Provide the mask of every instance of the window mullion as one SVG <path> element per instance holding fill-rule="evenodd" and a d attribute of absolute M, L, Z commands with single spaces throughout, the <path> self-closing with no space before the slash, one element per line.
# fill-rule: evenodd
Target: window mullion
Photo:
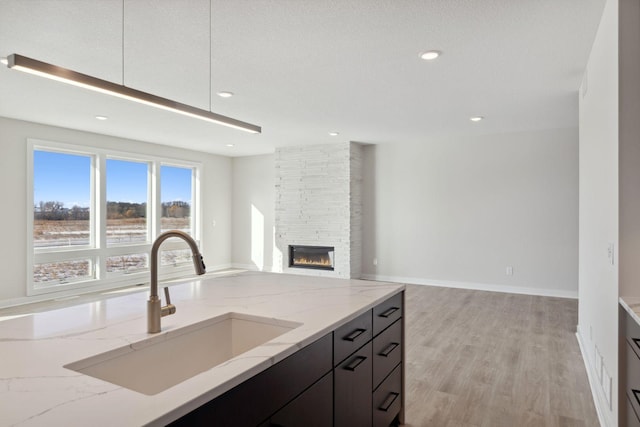
<path fill-rule="evenodd" d="M 94 173 L 96 178 L 95 193 L 95 215 L 92 216 L 95 218 L 96 227 L 94 232 L 96 237 L 95 247 L 98 251 L 96 279 L 104 279 L 106 276 L 106 260 L 107 258 L 105 250 L 107 246 L 106 213 L 106 208 L 107 204 L 106 197 L 106 157 L 103 153 L 96 156 L 96 167 Z"/>
<path fill-rule="evenodd" d="M 161 227 L 161 217 L 162 211 L 161 207 L 160 170 L 160 162 L 154 161 L 151 166 L 150 193 L 149 210 L 151 229 L 150 239 L 152 243 L 154 241 L 160 233 Z"/>
<path fill-rule="evenodd" d="M 199 204 L 197 199 L 197 195 L 199 191 L 199 182 L 198 169 L 193 167 L 192 172 L 191 199 L 190 216 L 191 214 L 191 234 L 196 240 L 200 241 L 200 233 L 201 227 L 200 220 L 201 215 L 197 214 L 199 208 Z"/>

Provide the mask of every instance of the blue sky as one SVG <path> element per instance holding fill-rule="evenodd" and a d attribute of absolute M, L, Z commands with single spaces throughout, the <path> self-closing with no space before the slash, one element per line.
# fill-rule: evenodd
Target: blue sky
<path fill-rule="evenodd" d="M 90 200 L 90 182 L 91 160 L 90 156 L 75 155 L 34 150 L 34 203 L 41 201 L 62 201 L 65 207 L 71 208 L 75 205 L 83 207 L 89 206 Z M 147 180 L 147 164 L 127 161 L 107 159 L 107 200 L 139 203 L 146 202 Z M 161 201 L 171 201 L 178 200 L 191 202 L 191 170 L 172 166 L 161 166 Z"/>

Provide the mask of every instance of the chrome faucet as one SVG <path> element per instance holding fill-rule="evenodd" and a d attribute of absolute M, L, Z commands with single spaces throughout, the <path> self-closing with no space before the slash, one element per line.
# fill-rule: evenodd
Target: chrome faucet
<path fill-rule="evenodd" d="M 191 250 L 194 266 L 197 274 L 202 276 L 206 271 L 206 267 L 203 260 L 196 243 L 188 234 L 178 230 L 170 230 L 159 235 L 152 245 L 150 267 L 151 272 L 150 287 L 150 296 L 147 302 L 147 324 L 149 333 L 157 333 L 161 331 L 161 317 L 167 316 L 175 313 L 176 307 L 170 301 L 169 291 L 167 287 L 164 288 L 165 297 L 167 305 L 161 307 L 161 301 L 158 295 L 157 263 L 158 251 L 161 244 L 167 239 L 173 237 L 177 237 L 183 239 L 189 246 Z"/>

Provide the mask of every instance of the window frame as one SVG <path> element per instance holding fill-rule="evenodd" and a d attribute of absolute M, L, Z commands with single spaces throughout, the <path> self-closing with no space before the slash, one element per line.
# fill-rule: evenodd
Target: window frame
<path fill-rule="evenodd" d="M 149 282 L 149 267 L 135 272 L 115 272 L 107 273 L 106 262 L 109 256 L 146 253 L 149 264 L 152 244 L 160 233 L 161 223 L 161 181 L 160 170 L 163 165 L 192 169 L 191 188 L 190 227 L 191 235 L 201 247 L 201 189 L 202 163 L 193 161 L 132 152 L 128 152 L 38 139 L 27 138 L 27 189 L 26 194 L 27 216 L 27 295 L 31 296 L 51 293 L 76 291 L 80 293 L 95 290 L 147 283 Z M 46 151 L 74 155 L 91 156 L 90 245 L 69 247 L 35 248 L 33 239 L 34 231 L 34 151 Z M 139 243 L 107 244 L 106 214 L 107 210 L 106 190 L 107 182 L 107 159 L 146 163 L 148 167 L 147 172 L 147 241 Z M 86 280 L 82 279 L 65 282 L 48 282 L 43 285 L 33 280 L 34 265 L 46 262 L 58 262 L 72 259 L 90 259 L 94 270 L 91 279 Z M 181 264 L 176 266 L 160 266 L 158 274 L 160 279 L 169 279 L 179 277 L 192 272 L 192 265 Z M 161 250 L 183 249 L 188 247 L 184 242 L 170 239 L 163 243 Z"/>

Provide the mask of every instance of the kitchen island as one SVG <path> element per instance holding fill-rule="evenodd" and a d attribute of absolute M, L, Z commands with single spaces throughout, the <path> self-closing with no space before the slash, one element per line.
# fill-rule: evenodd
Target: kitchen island
<path fill-rule="evenodd" d="M 41 425 L 164 425 L 177 420 L 266 371 L 312 344 L 342 338 L 333 333 L 371 316 L 385 301 L 400 300 L 404 286 L 388 283 L 263 273 L 243 273 L 234 276 L 197 280 L 171 286 L 171 298 L 177 309 L 176 314 L 162 318 L 162 331 L 157 336 L 230 312 L 264 317 L 300 324 L 295 328 L 224 363 L 185 380 L 163 391 L 151 395 L 142 393 L 68 369 L 64 366 L 95 355 L 145 340 L 152 336 L 146 332 L 146 307 L 147 291 L 56 310 L 0 321 L 0 425 Z M 370 339 L 378 332 L 374 321 Z M 180 361 L 180 354 L 175 354 L 176 362 Z M 334 359 L 332 365 L 343 361 Z"/>

